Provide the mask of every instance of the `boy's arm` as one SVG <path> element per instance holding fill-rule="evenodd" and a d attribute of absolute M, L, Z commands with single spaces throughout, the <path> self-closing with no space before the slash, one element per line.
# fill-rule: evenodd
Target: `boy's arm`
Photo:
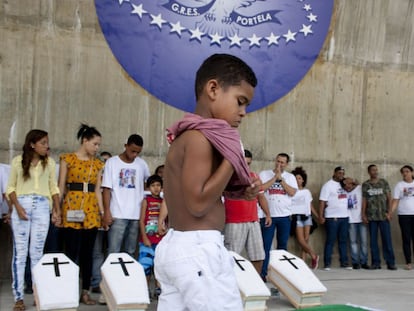
<path fill-rule="evenodd" d="M 201 217 L 207 214 L 211 208 L 215 205 L 220 198 L 234 171 L 233 167 L 227 159 L 223 159 L 215 169 L 214 149 L 207 139 L 198 131 L 189 131 L 182 135 L 186 135 L 185 151 L 182 168 L 183 193 L 186 194 L 184 198 L 186 207 L 193 216 L 197 217 Z"/>
<path fill-rule="evenodd" d="M 158 234 L 163 235 L 167 232 L 167 230 L 166 219 L 168 215 L 168 211 L 165 198 L 161 204 L 160 212 L 158 220 Z"/>
<path fill-rule="evenodd" d="M 111 225 L 113 221 L 110 209 L 111 190 L 110 188 L 102 187 L 102 194 L 103 206 L 104 212 L 102 221 L 102 225 L 104 229 L 108 229 L 110 225 Z"/>

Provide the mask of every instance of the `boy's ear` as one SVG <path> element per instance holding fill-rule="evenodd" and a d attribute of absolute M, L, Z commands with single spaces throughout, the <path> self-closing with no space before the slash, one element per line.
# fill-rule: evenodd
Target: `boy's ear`
<path fill-rule="evenodd" d="M 217 80 L 216 79 L 212 79 L 207 81 L 205 88 L 207 96 L 212 100 L 213 100 L 216 98 L 217 94 L 217 92 L 220 87 Z"/>

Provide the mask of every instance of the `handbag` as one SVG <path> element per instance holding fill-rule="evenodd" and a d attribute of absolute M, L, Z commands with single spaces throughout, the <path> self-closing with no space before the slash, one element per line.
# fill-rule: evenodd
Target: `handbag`
<path fill-rule="evenodd" d="M 66 216 L 68 222 L 83 222 L 85 217 L 85 212 L 82 210 L 68 210 Z"/>

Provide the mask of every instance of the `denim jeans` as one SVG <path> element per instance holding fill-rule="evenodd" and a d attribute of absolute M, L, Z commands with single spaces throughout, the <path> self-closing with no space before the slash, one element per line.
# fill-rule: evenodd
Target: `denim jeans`
<path fill-rule="evenodd" d="M 138 236 L 139 224 L 139 220 L 119 219 L 114 219 L 114 220 L 108 232 L 108 254 L 117 253 L 121 251 L 121 250 L 126 252 L 134 258 L 136 258 L 135 253 L 138 242 L 137 240 Z"/>
<path fill-rule="evenodd" d="M 92 256 L 92 271 L 91 288 L 98 287 L 101 281 L 101 273 L 100 269 L 105 259 L 106 252 L 107 248 L 107 231 L 102 230 L 98 230 L 97 233 L 93 249 Z"/>
<path fill-rule="evenodd" d="M 398 216 L 402 239 L 403 251 L 406 262 L 406 264 L 410 264 L 412 263 L 411 258 L 412 251 L 411 244 L 414 243 L 414 215 L 400 215 Z"/>
<path fill-rule="evenodd" d="M 24 220 L 20 219 L 15 208 L 13 209 L 11 217 L 11 223 L 13 235 L 13 244 L 12 273 L 13 278 L 12 287 L 15 301 L 23 299 L 24 295 L 24 278 L 27 256 L 30 255 L 30 265 L 32 269 L 41 258 L 43 254 L 43 250 L 49 226 L 49 201 L 46 197 L 37 195 L 22 195 L 17 198 L 19 202 L 25 210 L 28 220 Z"/>
<path fill-rule="evenodd" d="M 366 265 L 368 261 L 367 235 L 367 226 L 363 223 L 349 223 L 349 235 L 351 250 L 351 256 L 352 264 L 357 264 Z"/>
<path fill-rule="evenodd" d="M 265 251 L 265 257 L 262 268 L 261 276 L 266 277 L 267 275 L 270 253 L 271 248 L 275 232 L 276 232 L 277 249 L 287 250 L 287 244 L 290 233 L 290 227 L 291 221 L 289 216 L 284 217 L 272 217 L 272 223 L 270 227 L 265 227 L 265 218 L 261 218 L 260 221 L 262 233 L 264 249 Z"/>
<path fill-rule="evenodd" d="M 335 242 L 338 241 L 339 258 L 341 266 L 348 265 L 347 244 L 349 221 L 349 217 L 343 218 L 326 218 L 325 224 L 326 232 L 326 238 L 324 252 L 324 263 L 325 267 L 330 267 L 331 263 L 332 255 Z"/>
<path fill-rule="evenodd" d="M 381 264 L 378 242 L 378 228 L 380 231 L 382 243 L 383 256 L 386 264 L 391 266 L 395 264 L 395 260 L 392 243 L 391 234 L 390 224 L 388 220 L 384 220 L 382 221 L 369 221 L 370 243 L 372 261 L 372 265 L 377 266 Z"/>

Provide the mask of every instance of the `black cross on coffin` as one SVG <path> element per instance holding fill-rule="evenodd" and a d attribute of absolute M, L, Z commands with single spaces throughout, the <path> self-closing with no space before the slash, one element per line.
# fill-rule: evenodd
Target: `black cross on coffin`
<path fill-rule="evenodd" d="M 134 261 L 124 261 L 123 258 L 119 257 L 118 258 L 118 262 L 110 262 L 110 264 L 120 264 L 122 269 L 125 276 L 129 276 L 129 273 L 126 267 L 126 264 L 134 263 Z"/>
<path fill-rule="evenodd" d="M 69 264 L 69 262 L 59 262 L 57 257 L 53 257 L 53 262 L 46 263 L 42 263 L 42 265 L 54 265 L 55 276 L 58 277 L 62 276 L 60 274 L 60 272 L 59 265 L 62 264 Z"/>
<path fill-rule="evenodd" d="M 235 259 L 237 258 L 233 256 L 234 259 L 236 263 L 242 271 L 245 271 L 244 267 L 239 263 L 245 261 L 244 259 Z"/>
<path fill-rule="evenodd" d="M 285 255 L 281 256 L 284 258 L 282 259 L 278 259 L 281 261 L 288 261 L 295 269 L 299 269 L 292 261 L 292 260 L 296 260 L 296 258 L 295 257 L 289 258 Z"/>

